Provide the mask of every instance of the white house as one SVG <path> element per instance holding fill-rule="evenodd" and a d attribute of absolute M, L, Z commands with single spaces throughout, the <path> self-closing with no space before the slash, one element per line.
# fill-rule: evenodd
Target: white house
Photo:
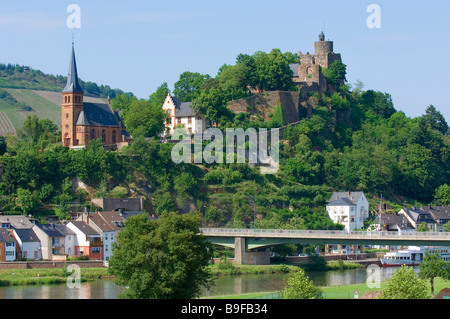
<path fill-rule="evenodd" d="M 350 231 L 357 229 L 363 229 L 365 220 L 369 217 L 369 204 L 363 192 L 333 192 L 329 201 L 326 207 L 328 214 L 334 223 L 338 223 L 345 226 L 345 230 Z"/>
<path fill-rule="evenodd" d="M 206 119 L 202 113 L 198 111 L 194 111 L 191 107 L 191 102 L 181 102 L 179 98 L 173 97 L 169 94 L 168 94 L 164 102 L 162 107 L 169 115 L 169 119 L 166 125 L 166 131 L 168 132 L 163 132 L 163 136 L 170 136 L 173 132 L 174 128 L 180 125 L 184 126 L 191 134 L 199 134 L 204 132 L 206 128 L 210 126 L 210 121 Z"/>
<path fill-rule="evenodd" d="M 124 228 L 125 219 L 120 211 L 98 211 L 94 212 L 85 212 L 76 220 L 84 222 L 88 224 L 102 236 L 103 248 L 103 260 L 107 261 L 111 258 L 112 254 L 112 249 L 113 245 L 116 241 L 119 231 Z"/>
<path fill-rule="evenodd" d="M 41 247 L 41 243 L 38 237 L 35 233 L 31 228 L 24 228 L 22 229 L 13 229 L 12 234 L 15 238 L 19 247 L 21 252 L 21 256 L 17 256 L 17 259 L 32 260 L 41 260 L 42 258 Z"/>
<path fill-rule="evenodd" d="M 103 243 L 101 234 L 85 222 L 81 221 L 72 221 L 67 224 L 68 228 L 74 232 L 76 237 L 75 242 L 75 256 L 87 256 L 91 259 L 99 260 L 103 259 Z"/>

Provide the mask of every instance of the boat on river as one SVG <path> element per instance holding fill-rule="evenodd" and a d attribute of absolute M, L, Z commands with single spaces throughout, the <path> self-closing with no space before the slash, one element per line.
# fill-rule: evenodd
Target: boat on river
<path fill-rule="evenodd" d="M 424 257 L 427 252 L 431 254 L 438 253 L 442 259 L 446 262 L 450 262 L 450 247 L 423 246 L 420 247 L 412 246 L 407 249 L 405 249 L 387 253 L 380 260 L 383 267 L 392 267 L 405 265 L 412 266 L 417 266 L 422 262 Z"/>

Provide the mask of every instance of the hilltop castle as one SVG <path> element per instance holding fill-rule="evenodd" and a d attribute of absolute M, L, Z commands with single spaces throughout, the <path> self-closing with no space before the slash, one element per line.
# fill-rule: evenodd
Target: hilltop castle
<path fill-rule="evenodd" d="M 108 103 L 103 103 L 96 100 L 91 100 L 85 101 L 84 92 L 79 82 L 73 43 L 66 86 L 64 88 L 62 92 L 61 132 L 62 144 L 67 147 L 74 148 L 83 147 L 87 146 L 90 141 L 101 138 L 102 143 L 106 146 L 115 146 L 119 143 L 128 141 L 130 137 L 125 128 L 118 113 L 113 111 L 108 98 Z"/>
<path fill-rule="evenodd" d="M 299 52 L 299 63 L 291 64 L 290 67 L 294 74 L 294 82 L 299 85 L 304 93 L 307 93 L 313 91 L 317 91 L 321 93 L 325 92 L 327 88 L 327 82 L 322 72 L 322 68 L 329 68 L 332 63 L 336 61 L 342 62 L 341 55 L 333 52 L 333 41 L 325 41 L 325 36 L 323 32 L 320 32 L 318 41 L 315 42 L 315 51 L 313 56 L 308 51 L 305 55 Z"/>

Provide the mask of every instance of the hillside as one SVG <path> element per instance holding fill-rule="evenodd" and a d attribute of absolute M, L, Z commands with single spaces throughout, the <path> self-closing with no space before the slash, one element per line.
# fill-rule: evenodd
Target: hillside
<path fill-rule="evenodd" d="M 36 115 L 40 118 L 46 118 L 52 120 L 59 128 L 61 119 L 61 92 L 66 82 L 66 77 L 46 74 L 38 70 L 34 70 L 28 67 L 9 64 L 0 64 L 0 136 L 9 133 L 15 134 L 17 130 L 21 128 L 25 119 L 29 115 Z M 112 98 L 125 92 L 118 89 L 112 89 L 108 86 L 101 85 L 91 82 L 85 82 L 81 80 L 81 84 L 85 92 L 85 101 L 94 101 L 100 99 L 104 102 L 108 96 Z M 126 93 L 132 97 L 132 93 Z"/>
<path fill-rule="evenodd" d="M 448 158 L 450 143 L 447 124 L 438 110 L 429 105 L 422 117 L 410 118 L 396 110 L 389 94 L 360 88 L 353 90 L 344 84 L 323 93 L 315 92 L 301 93 L 295 88 L 287 89 L 277 84 L 256 94 L 243 90 L 248 87 L 245 82 L 225 81 L 226 77 L 241 79 L 250 78 L 251 68 L 238 68 L 241 64 L 227 68 L 215 78 L 205 80 L 195 88 L 184 91 L 186 100 L 191 100 L 206 115 L 216 116 L 217 128 L 249 128 L 280 127 L 287 123 L 294 123 L 281 133 L 279 171 L 275 174 L 261 174 L 260 169 L 246 164 L 208 163 L 174 163 L 171 156 L 174 143 L 161 143 L 142 132 L 150 126 L 163 125 L 163 119 L 155 121 L 164 110 L 160 107 L 169 92 L 166 82 L 146 101 L 121 95 L 112 102 L 122 112 L 124 121 L 136 119 L 134 128 L 127 126 L 133 136 L 133 144 L 114 152 L 106 151 L 99 142 L 91 142 L 87 148 L 75 151 L 61 146 L 58 133 L 46 131 L 44 125 L 34 118 L 29 130 L 14 143 L 8 143 L 0 162 L 4 172 L 0 184 L 0 204 L 5 212 L 21 212 L 38 216 L 50 213 L 65 218 L 73 203 L 88 205 L 89 198 L 108 197 L 145 197 L 147 211 L 158 214 L 167 211 L 187 212 L 195 209 L 202 214 L 204 226 L 316 229 L 335 229 L 341 226 L 332 224 L 324 207 L 332 191 L 363 191 L 369 200 L 371 213 L 377 210 L 380 197 L 396 211 L 403 205 L 448 204 L 450 169 Z M 14 115 L 30 112 L 40 112 L 55 116 L 62 93 L 36 89 L 4 88 L 3 100 L 12 104 L 4 110 L 16 109 Z M 81 180 L 87 188 L 76 187 L 73 180 Z M 35 111 L 24 111 L 33 100 Z"/>

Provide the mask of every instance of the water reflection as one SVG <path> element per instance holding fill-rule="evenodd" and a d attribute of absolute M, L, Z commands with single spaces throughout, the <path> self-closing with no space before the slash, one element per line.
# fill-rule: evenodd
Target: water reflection
<path fill-rule="evenodd" d="M 0 299 L 118 299 L 124 288 L 115 284 L 113 280 L 98 280 L 90 282 L 83 283 L 77 288 L 70 288 L 65 284 L 36 286 L 0 287 Z M 241 294 L 260 292 L 266 292 L 279 291 L 284 288 L 286 281 L 290 274 L 261 274 L 257 275 L 231 276 L 218 276 L 215 286 L 208 290 L 206 288 L 202 293 L 202 297 L 213 296 Z M 319 272 L 306 272 L 307 276 L 313 281 L 316 286 L 335 286 L 366 283 L 368 277 L 366 269 L 357 269 L 355 270 Z M 395 268 L 379 268 L 380 272 L 380 281 L 386 281 L 391 277 Z M 419 268 L 415 268 L 417 272 Z"/>
<path fill-rule="evenodd" d="M 110 280 L 98 280 L 96 281 L 83 283 L 79 287 L 71 288 L 64 284 L 31 286 L 22 286 L 0 287 L 0 299 L 118 299 L 124 288 L 116 285 Z"/>

